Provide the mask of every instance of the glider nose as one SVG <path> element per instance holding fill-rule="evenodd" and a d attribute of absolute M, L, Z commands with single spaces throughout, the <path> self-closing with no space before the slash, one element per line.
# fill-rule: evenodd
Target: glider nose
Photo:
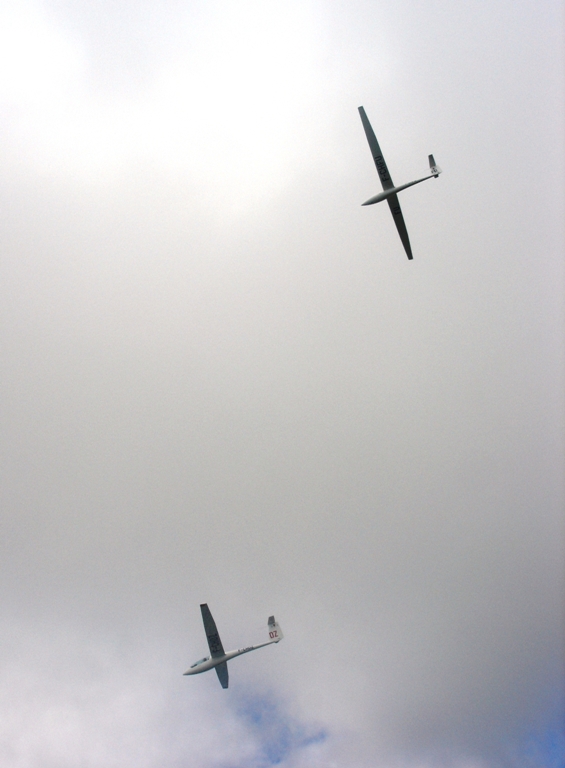
<path fill-rule="evenodd" d="M 386 191 L 385 191 L 374 196 L 363 203 L 362 206 L 366 206 L 375 204 L 379 202 L 380 202 L 388 197 L 390 193 L 388 195 Z"/>

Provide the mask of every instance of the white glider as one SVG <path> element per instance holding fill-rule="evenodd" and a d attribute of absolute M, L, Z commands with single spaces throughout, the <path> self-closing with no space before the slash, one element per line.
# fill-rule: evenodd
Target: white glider
<path fill-rule="evenodd" d="M 279 642 L 283 637 L 283 632 L 273 616 L 269 617 L 268 624 L 269 640 L 264 643 L 236 650 L 225 652 L 217 630 L 216 625 L 207 604 L 201 604 L 202 617 L 211 655 L 198 661 L 187 670 L 183 675 L 192 675 L 201 673 L 215 668 L 219 680 L 223 688 L 228 689 L 229 679 L 227 661 L 238 656 L 268 645 Z"/>
<path fill-rule="evenodd" d="M 386 199 L 392 214 L 398 232 L 409 260 L 413 258 L 407 230 L 399 203 L 397 193 L 409 187 L 434 177 L 437 178 L 442 171 L 436 164 L 433 155 L 429 155 L 430 174 L 426 176 L 399 186 L 394 185 L 374 132 L 362 106 L 358 108 L 367 138 L 383 188 L 383 192 L 376 195 L 361 205 L 365 206 L 375 204 Z"/>

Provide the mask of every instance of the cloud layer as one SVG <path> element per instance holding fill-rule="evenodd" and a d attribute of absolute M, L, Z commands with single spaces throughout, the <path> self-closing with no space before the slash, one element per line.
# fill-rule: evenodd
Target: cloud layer
<path fill-rule="evenodd" d="M 393 8 L 367 2 L 249 3 L 6 3 L 2 5 L 1 312 L 3 363 L 2 598 L 2 763 L 8 767 L 195 766 L 203 768 L 387 766 L 557 768 L 563 762 L 563 546 L 562 151 L 563 108 L 558 4 L 500 3 L 495 7 L 403 2 Z M 364 103 L 398 184 L 424 172 L 431 151 L 445 171 L 440 179 L 405 192 L 401 200 L 416 259 L 407 263 L 386 207 L 359 207 L 379 186 L 356 109 Z M 207 652 L 197 604 L 209 602 L 226 648 L 262 641 L 272 612 L 285 630 L 285 641 L 232 662 L 229 691 L 222 691 L 214 674 L 183 678 L 182 671 Z"/>

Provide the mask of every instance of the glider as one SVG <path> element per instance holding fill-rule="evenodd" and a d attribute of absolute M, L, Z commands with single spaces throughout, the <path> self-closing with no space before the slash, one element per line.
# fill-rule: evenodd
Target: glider
<path fill-rule="evenodd" d="M 187 670 L 183 675 L 192 675 L 201 673 L 215 668 L 219 681 L 224 689 L 228 689 L 229 679 L 227 661 L 235 657 L 273 643 L 278 643 L 284 636 L 273 615 L 268 618 L 268 626 L 269 640 L 264 643 L 236 650 L 225 652 L 213 618 L 207 604 L 200 605 L 205 630 L 211 655 L 198 661 Z"/>
<path fill-rule="evenodd" d="M 386 199 L 393 217 L 396 227 L 408 258 L 413 258 L 407 230 L 399 203 L 397 193 L 409 187 L 434 177 L 437 178 L 442 171 L 436 164 L 433 155 L 429 155 L 430 175 L 418 179 L 399 186 L 394 185 L 374 132 L 363 107 L 358 108 L 365 132 L 383 188 L 383 192 L 376 195 L 361 205 L 365 206 L 376 204 Z"/>

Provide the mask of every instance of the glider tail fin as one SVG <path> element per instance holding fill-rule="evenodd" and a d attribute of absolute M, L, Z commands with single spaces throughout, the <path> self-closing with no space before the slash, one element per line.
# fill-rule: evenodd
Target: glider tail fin
<path fill-rule="evenodd" d="M 284 636 L 282 631 L 279 625 L 276 621 L 274 616 L 270 616 L 268 620 L 269 639 L 273 642 L 279 642 Z"/>
<path fill-rule="evenodd" d="M 429 158 L 430 172 L 436 179 L 442 171 L 440 167 L 436 165 L 436 163 L 433 155 L 429 155 Z"/>

